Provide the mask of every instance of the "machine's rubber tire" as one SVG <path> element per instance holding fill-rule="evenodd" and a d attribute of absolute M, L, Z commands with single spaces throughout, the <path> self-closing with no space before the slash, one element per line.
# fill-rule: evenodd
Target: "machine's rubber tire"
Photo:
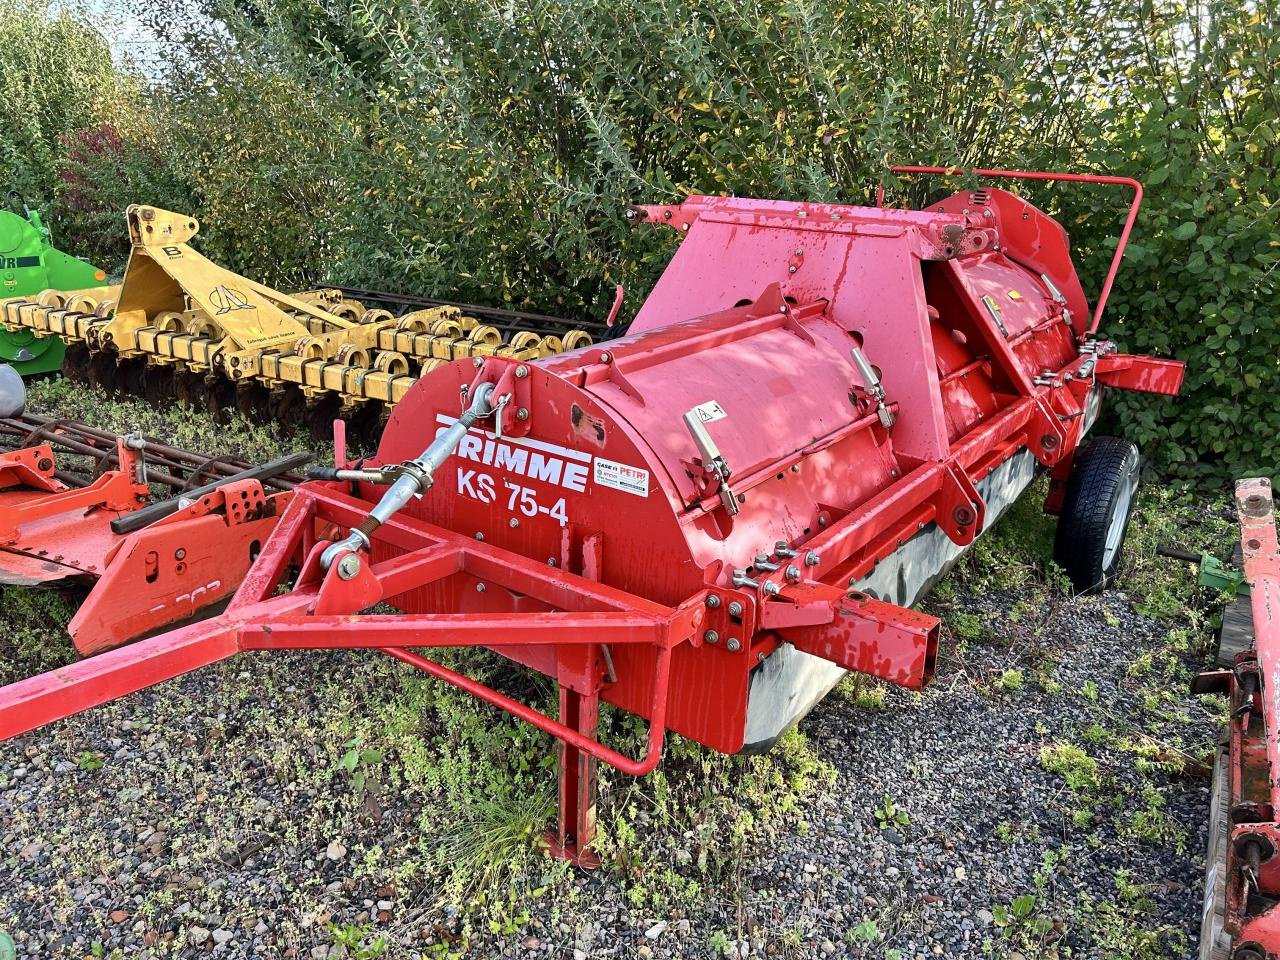
<path fill-rule="evenodd" d="M 1100 589 L 1113 580 L 1119 567 L 1139 477 L 1141 458 L 1136 446 L 1120 438 L 1105 436 L 1096 439 L 1078 452 L 1069 476 L 1057 529 L 1054 552 L 1055 560 L 1063 567 L 1078 592 L 1088 592 Z"/>

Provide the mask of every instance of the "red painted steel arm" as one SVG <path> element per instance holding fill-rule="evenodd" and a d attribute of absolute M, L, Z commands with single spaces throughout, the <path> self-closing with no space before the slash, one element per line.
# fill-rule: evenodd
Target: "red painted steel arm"
<path fill-rule="evenodd" d="M 5 740 L 215 662 L 229 658 L 239 652 L 236 626 L 217 618 L 114 650 L 0 688 L 0 741 Z"/>
<path fill-rule="evenodd" d="M 1137 355 L 1107 354 L 1098 357 L 1095 371 L 1098 382 L 1114 388 L 1173 396 L 1177 396 L 1180 391 L 1186 366 L 1180 361 Z"/>
<path fill-rule="evenodd" d="M 610 764 L 624 773 L 643 777 L 654 770 L 661 758 L 664 737 L 670 673 L 671 650 L 663 645 L 657 651 L 652 712 L 650 718 L 648 749 L 644 757 L 637 759 L 630 758 L 531 708 L 472 679 L 411 651 L 385 647 L 384 652 L 493 705 L 569 744 L 584 753 Z"/>
<path fill-rule="evenodd" d="M 1250 590 L 1254 637 L 1260 676 L 1259 694 L 1263 711 L 1270 801 L 1274 815 L 1280 816 L 1280 551 L 1274 517 L 1274 505 L 1269 481 L 1265 479 L 1246 479 L 1236 485 L 1236 498 L 1241 521 L 1244 570 Z"/>
<path fill-rule="evenodd" d="M 295 616 L 246 623 L 241 633 L 244 650 L 496 646 L 517 642 L 522 645 L 551 646 L 581 644 L 640 645 L 667 646 L 672 625 L 647 615 L 611 611 L 591 612 L 540 611 L 536 613 L 485 613 Z"/>
<path fill-rule="evenodd" d="M 1073 182 L 1120 186 L 1128 187 L 1134 192 L 1109 269 L 1098 298 L 1087 333 L 1093 334 L 1097 331 L 1103 311 L 1116 277 L 1122 257 L 1142 202 L 1144 193 L 1141 183 L 1135 179 L 1118 176 L 1035 171 L 1016 171 L 993 169 L 965 169 L 953 167 L 923 166 L 893 166 L 891 172 L 906 174 L 946 175 L 969 174 L 986 178 Z"/>

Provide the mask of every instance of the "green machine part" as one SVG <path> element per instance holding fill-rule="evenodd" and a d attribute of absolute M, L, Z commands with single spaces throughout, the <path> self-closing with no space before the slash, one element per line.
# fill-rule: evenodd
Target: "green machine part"
<path fill-rule="evenodd" d="M 25 207 L 13 191 L 8 197 L 10 209 L 0 209 L 0 298 L 36 295 L 45 290 L 77 290 L 101 285 L 106 275 L 94 266 L 56 249 L 38 213 Z M 66 344 L 56 338 L 39 338 L 30 330 L 9 331 L 0 329 L 0 361 L 11 365 L 23 376 L 56 371 L 61 365 Z"/>

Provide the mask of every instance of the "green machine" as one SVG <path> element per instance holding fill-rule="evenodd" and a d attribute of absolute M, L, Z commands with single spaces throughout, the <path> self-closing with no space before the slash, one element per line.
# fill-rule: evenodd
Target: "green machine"
<path fill-rule="evenodd" d="M 94 266 L 60 251 L 53 246 L 50 231 L 43 223 L 38 212 L 27 207 L 14 190 L 7 197 L 9 209 L 0 209 L 0 298 L 35 295 L 47 289 L 76 290 L 102 285 L 106 275 Z M 23 376 L 51 372 L 60 368 L 66 344 L 55 338 L 37 338 L 31 330 L 6 331 L 0 328 L 0 361 L 11 365 Z"/>

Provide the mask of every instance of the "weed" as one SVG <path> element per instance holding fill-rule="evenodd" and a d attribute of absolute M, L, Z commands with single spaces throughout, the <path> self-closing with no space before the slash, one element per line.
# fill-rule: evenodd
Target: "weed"
<path fill-rule="evenodd" d="M 373 936 L 369 924 L 344 924 L 339 926 L 329 922 L 326 929 L 334 946 L 344 947 L 349 960 L 374 960 L 382 955 L 387 945 L 385 939 L 380 936 Z"/>
<path fill-rule="evenodd" d="M 1008 905 L 995 905 L 992 911 L 995 925 L 1007 935 L 1013 935 L 1020 932 L 1025 932 L 1037 937 L 1042 936 L 1052 929 L 1052 920 L 1037 913 L 1037 896 L 1030 894 L 1025 894 L 1014 898 Z"/>
<path fill-rule="evenodd" d="M 102 754 L 96 753 L 91 751 L 85 750 L 80 755 L 77 762 L 79 769 L 90 772 L 95 771 L 103 767 L 104 763 L 104 758 Z"/>
<path fill-rule="evenodd" d="M 976 640 L 982 637 L 984 632 L 983 621 L 978 615 L 960 611 L 956 611 L 947 615 L 946 621 L 949 628 L 956 637 L 962 640 Z"/>
<path fill-rule="evenodd" d="M 875 920 L 864 920 L 849 929 L 847 936 L 850 943 L 871 943 L 880 938 L 879 927 Z"/>
<path fill-rule="evenodd" d="M 886 703 L 886 686 L 876 679 L 863 674 L 852 672 L 842 679 L 836 690 L 837 695 L 848 701 L 859 709 L 871 711 L 883 710 Z"/>
<path fill-rule="evenodd" d="M 371 771 L 383 762 L 383 751 L 362 747 L 360 738 L 354 738 L 346 744 L 347 749 L 336 765 L 335 770 L 344 771 L 349 775 L 353 787 L 357 795 L 362 794 L 369 779 Z"/>
<path fill-rule="evenodd" d="M 1024 679 L 1022 671 L 1015 669 L 1007 669 L 996 679 L 996 686 L 1005 693 L 1015 693 L 1023 688 Z"/>
<path fill-rule="evenodd" d="M 1087 795 L 1091 794 L 1099 788 L 1098 766 L 1096 761 L 1081 748 L 1071 744 L 1056 744 L 1042 749 L 1040 753 L 1040 762 L 1043 769 L 1061 776 L 1073 793 Z"/>
<path fill-rule="evenodd" d="M 887 795 L 883 798 L 882 804 L 874 810 L 874 816 L 881 829 L 896 828 L 904 828 L 910 824 L 910 818 L 907 812 L 896 805 L 892 798 Z"/>

